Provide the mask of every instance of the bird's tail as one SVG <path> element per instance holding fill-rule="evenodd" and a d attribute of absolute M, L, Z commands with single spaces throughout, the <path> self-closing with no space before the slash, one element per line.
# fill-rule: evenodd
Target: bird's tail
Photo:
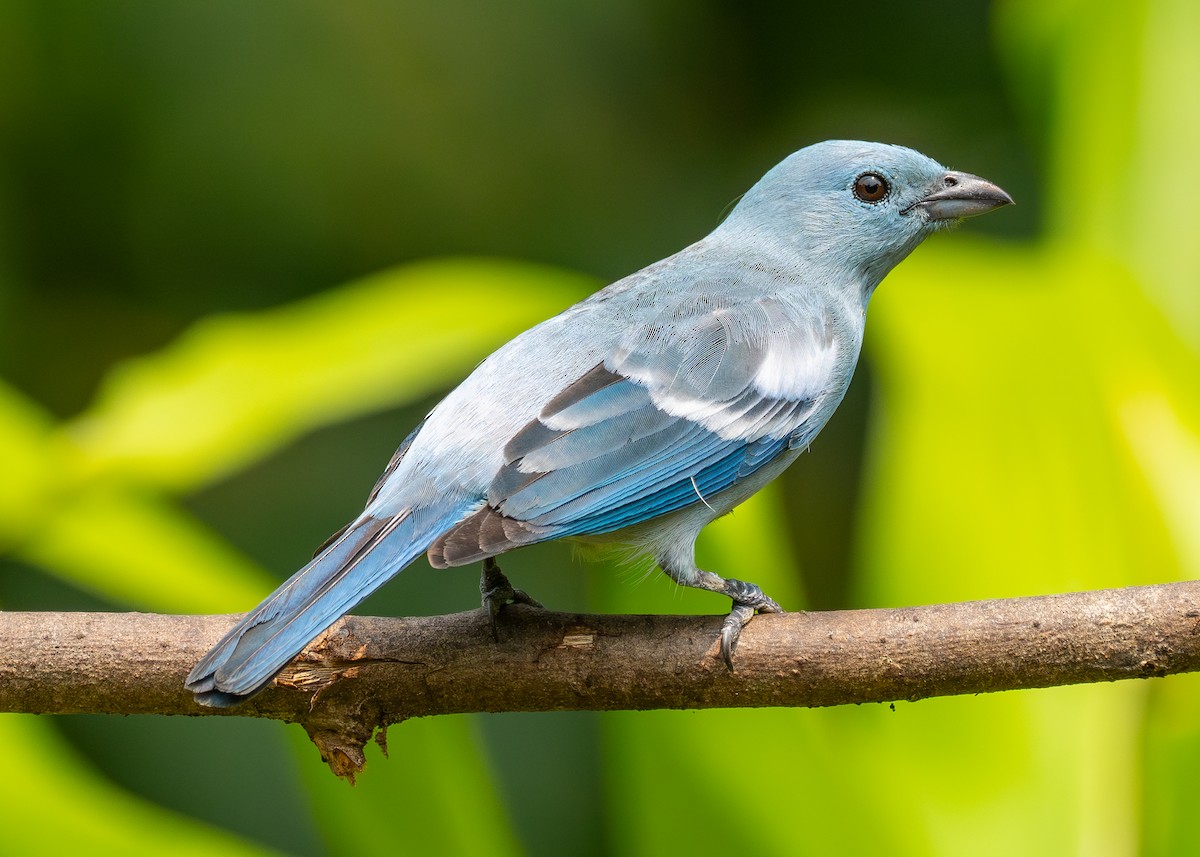
<path fill-rule="evenodd" d="M 414 509 L 389 518 L 362 517 L 326 546 L 317 556 L 248 614 L 198 662 L 186 679 L 186 687 L 195 693 L 198 703 L 213 707 L 232 707 L 265 687 L 280 669 L 308 643 L 425 551 L 435 538 L 473 508 L 471 504 L 448 504 L 439 507 Z"/>

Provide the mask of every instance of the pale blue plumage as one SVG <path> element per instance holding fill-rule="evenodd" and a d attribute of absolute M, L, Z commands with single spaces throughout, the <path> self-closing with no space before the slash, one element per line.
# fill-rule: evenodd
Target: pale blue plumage
<path fill-rule="evenodd" d="M 928 234 L 951 221 L 1012 202 L 1000 189 L 972 175 L 952 172 L 911 149 L 836 140 L 802 149 L 768 172 L 714 232 L 694 245 L 607 288 L 514 339 L 482 363 L 406 440 L 370 496 L 366 509 L 309 564 L 239 623 L 192 671 L 187 684 L 204 704 L 230 705 L 256 692 L 309 641 L 424 551 L 437 568 L 484 560 L 489 607 L 515 594 L 489 558 L 518 546 L 568 536 L 624 539 L 650 554 L 676 582 L 727 594 L 735 603 L 722 634 L 722 655 L 730 663 L 739 630 L 755 611 L 780 609 L 755 586 L 696 568 L 692 549 L 699 530 L 779 474 L 815 437 L 845 394 L 860 350 L 866 304 L 881 279 Z"/>

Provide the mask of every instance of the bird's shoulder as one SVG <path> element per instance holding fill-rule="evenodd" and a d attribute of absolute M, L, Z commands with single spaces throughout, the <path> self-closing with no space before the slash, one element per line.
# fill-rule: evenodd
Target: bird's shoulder
<path fill-rule="evenodd" d="M 766 398 L 809 399 L 853 367 L 862 338 L 862 305 L 847 291 L 816 280 L 795 260 L 779 255 L 748 253 L 741 256 L 702 253 L 696 262 L 649 268 L 605 300 L 619 334 L 604 361 L 605 367 L 648 388 L 658 398 L 727 401 L 752 388 Z"/>

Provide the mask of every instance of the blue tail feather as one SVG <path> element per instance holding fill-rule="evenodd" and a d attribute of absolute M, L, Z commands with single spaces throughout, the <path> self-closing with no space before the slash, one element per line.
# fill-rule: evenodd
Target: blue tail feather
<path fill-rule="evenodd" d="M 435 538 L 470 511 L 476 502 L 410 510 L 391 518 L 366 517 L 356 522 L 235 626 L 193 669 L 185 682 L 200 703 L 214 707 L 229 707 L 258 692 L 309 642 L 424 552 Z"/>

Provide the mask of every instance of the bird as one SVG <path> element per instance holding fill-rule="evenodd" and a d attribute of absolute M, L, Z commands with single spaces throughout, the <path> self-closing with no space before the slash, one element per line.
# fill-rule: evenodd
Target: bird
<path fill-rule="evenodd" d="M 516 548 L 559 538 L 630 545 L 679 584 L 729 596 L 733 605 L 719 632 L 719 654 L 731 670 L 740 630 L 757 614 L 783 611 L 758 585 L 697 567 L 694 546 L 701 529 L 772 481 L 810 445 L 845 395 L 860 354 L 868 301 L 884 277 L 928 236 L 959 221 L 1014 202 L 1003 189 L 975 175 L 951 170 L 909 147 L 834 139 L 810 145 L 786 157 L 751 187 L 712 232 L 684 249 L 606 287 L 501 346 L 440 402 L 404 440 L 370 493 L 363 512 L 330 539 L 310 561 L 244 617 L 196 664 L 184 683 L 202 706 L 231 707 L 259 693 L 307 644 L 424 553 L 436 569 L 482 562 L 481 595 L 493 623 L 504 604 L 538 602 L 509 583 L 495 557 Z"/>

